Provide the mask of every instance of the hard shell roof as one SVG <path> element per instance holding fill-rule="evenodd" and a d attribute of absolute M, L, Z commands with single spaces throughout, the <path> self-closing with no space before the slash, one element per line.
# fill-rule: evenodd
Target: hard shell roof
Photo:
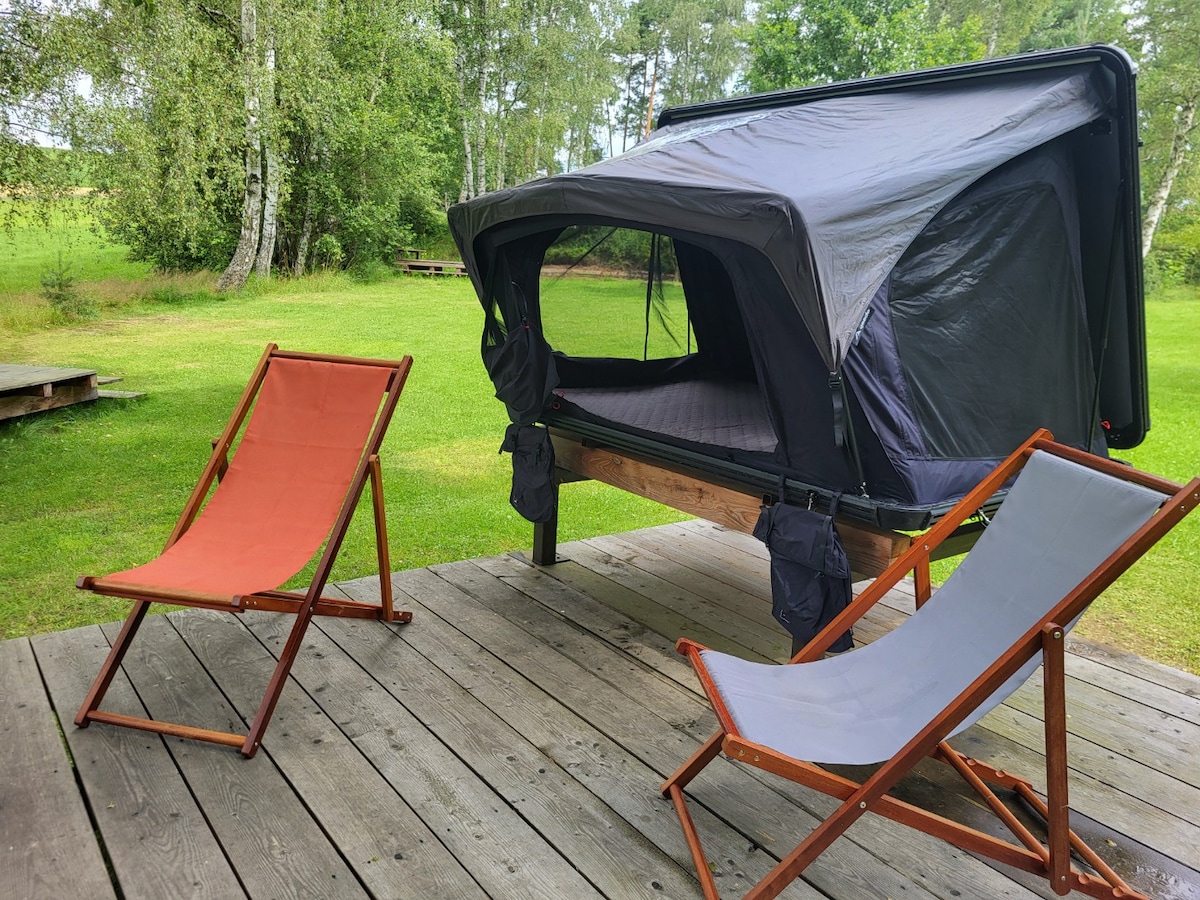
<path fill-rule="evenodd" d="M 874 294 L 914 238 L 946 203 L 984 174 L 1024 152 L 1109 114 L 1122 87 L 1112 70 L 1123 68 L 1132 82 L 1127 57 L 1109 48 L 1086 48 L 1066 53 L 1042 54 L 712 104 L 663 113 L 665 123 L 631 151 L 588 167 L 479 197 L 450 209 L 450 225 L 477 284 L 482 284 L 476 237 L 493 228 L 516 225 L 526 234 L 537 217 L 588 216 L 639 227 L 728 238 L 760 249 L 784 283 L 831 371 L 840 367 Z"/>

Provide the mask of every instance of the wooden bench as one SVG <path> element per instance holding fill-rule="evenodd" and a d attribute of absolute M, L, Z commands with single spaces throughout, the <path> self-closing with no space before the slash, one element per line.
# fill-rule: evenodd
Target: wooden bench
<path fill-rule="evenodd" d="M 406 274 L 415 274 L 465 276 L 467 271 L 463 262 L 455 261 L 419 259 L 409 259 L 405 258 L 398 261 L 402 272 Z"/>
<path fill-rule="evenodd" d="M 719 479 L 686 467 L 648 458 L 629 452 L 591 446 L 577 435 L 557 428 L 550 428 L 557 468 L 556 492 L 561 484 L 584 480 L 596 480 L 743 533 L 752 533 L 764 499 L 760 490 Z M 839 519 L 837 529 L 851 564 L 854 580 L 877 576 L 909 548 L 914 537 L 904 532 L 882 530 L 859 522 Z M 549 522 L 535 524 L 531 559 L 536 565 L 549 565 L 557 562 L 557 513 Z M 978 527 L 968 526 L 946 543 L 941 558 L 966 552 L 978 535 Z"/>

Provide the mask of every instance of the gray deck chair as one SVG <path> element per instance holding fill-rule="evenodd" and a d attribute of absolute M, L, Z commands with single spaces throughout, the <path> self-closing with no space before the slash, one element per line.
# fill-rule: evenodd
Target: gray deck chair
<path fill-rule="evenodd" d="M 1096 898 L 1141 897 L 1069 829 L 1063 636 L 1095 598 L 1200 500 L 1200 477 L 1185 488 L 1055 443 L 1040 431 L 973 491 L 785 666 L 753 663 L 681 639 L 676 648 L 689 657 L 721 723 L 721 729 L 661 787 L 673 800 L 708 899 L 718 895 L 682 790 L 719 752 L 834 796 L 844 802 L 745 897 L 774 898 L 865 811 L 878 813 L 1009 865 L 1046 876 L 1057 894 L 1078 890 Z M 1044 662 L 1048 800 L 1044 803 L 1027 781 L 960 755 L 946 743 L 1008 697 Z M 931 550 L 1019 470 L 1019 474 L 997 514 L 953 575 L 908 621 L 869 645 L 834 657 L 820 658 L 831 643 L 909 572 L 927 565 Z M 1020 842 L 1004 841 L 896 799 L 887 792 L 926 755 L 957 769 Z M 1014 791 L 1041 814 L 1047 828 L 1046 845 L 1019 821 L 986 783 Z M 861 784 L 827 771 L 820 764 L 883 764 Z M 1086 873 L 1070 863 L 1072 849 L 1092 868 Z"/>

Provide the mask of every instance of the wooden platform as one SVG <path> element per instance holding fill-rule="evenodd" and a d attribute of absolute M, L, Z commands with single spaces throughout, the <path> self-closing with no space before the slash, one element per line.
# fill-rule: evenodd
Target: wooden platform
<path fill-rule="evenodd" d="M 0 643 L 0 892 L 5 898 L 334 897 L 419 898 L 698 898 L 699 891 L 673 810 L 656 792 L 660 782 L 712 731 L 715 721 L 671 642 L 681 633 L 752 658 L 782 659 L 786 640 L 769 616 L 766 560 L 757 541 L 702 520 L 561 545 L 568 562 L 540 570 L 510 555 L 397 573 L 398 601 L 416 613 L 410 626 L 319 619 L 311 629 L 259 756 L 247 762 L 232 750 L 97 725 L 81 731 L 69 723 L 115 629 L 92 627 Z M 1074 822 L 1136 887 L 1165 900 L 1200 898 L 1200 678 L 1074 639 L 1068 661 Z M 237 729 L 252 712 L 287 623 L 281 615 L 186 612 L 150 617 L 110 695 L 110 709 Z M 947 845 L 868 815 L 784 893 L 784 897 L 844 900 L 1052 897 L 1043 885 L 991 867 Z M 725 897 L 736 897 L 809 829 L 829 802 L 756 771 L 719 761 L 693 785 L 694 808 Z M 1032 682 L 957 741 L 961 748 L 1038 780 L 1041 734 L 1035 712 L 1040 686 Z M 937 791 L 936 775 L 925 772 L 905 782 L 908 795 L 972 817 L 976 804 Z M 855 635 L 867 642 L 904 619 L 912 598 L 899 591 Z M 340 586 L 360 600 L 377 596 L 377 586 L 365 579 Z"/>
<path fill-rule="evenodd" d="M 462 262 L 456 261 L 419 259 L 402 259 L 397 262 L 402 272 L 406 274 L 416 274 L 462 276 L 467 275 L 465 266 Z"/>
<path fill-rule="evenodd" d="M 552 426 L 549 432 L 554 449 L 559 507 L 563 501 L 561 485 L 580 480 L 595 480 L 746 534 L 752 534 L 762 509 L 764 492 L 741 483 L 724 480 L 681 464 L 652 459 L 630 452 L 595 446 L 577 434 Z M 839 520 L 838 531 L 855 579 L 876 577 L 909 549 L 913 538 L 905 532 L 881 530 L 855 521 Z M 556 557 L 557 506 L 552 519 L 534 525 L 532 559 L 537 564 L 552 564 Z M 942 543 L 945 550 L 933 558 L 966 553 L 978 535 L 978 527 L 969 524 Z"/>
<path fill-rule="evenodd" d="M 95 370 L 69 368 L 0 364 L 0 420 L 11 418 L 103 398 L 133 399 L 144 395 L 140 392 L 103 389 L 99 386 L 120 382 L 120 377 L 98 376 Z"/>
<path fill-rule="evenodd" d="M 96 399 L 99 395 L 97 371 L 84 369 L 0 364 L 0 420 Z"/>

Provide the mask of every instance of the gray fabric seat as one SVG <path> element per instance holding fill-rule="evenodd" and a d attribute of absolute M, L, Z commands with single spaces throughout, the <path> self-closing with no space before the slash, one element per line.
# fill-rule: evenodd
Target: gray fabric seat
<path fill-rule="evenodd" d="M 1026 465 L 991 524 L 953 575 L 909 621 L 871 644 L 833 658 L 795 665 L 757 664 L 711 650 L 702 651 L 703 660 L 742 737 L 797 759 L 820 763 L 865 764 L 887 761 L 1048 613 L 1050 609 L 1146 522 L 1164 501 L 1164 495 L 1037 450 Z M 951 732 L 963 731 L 1014 692 L 1042 661 L 1040 652 Z"/>

